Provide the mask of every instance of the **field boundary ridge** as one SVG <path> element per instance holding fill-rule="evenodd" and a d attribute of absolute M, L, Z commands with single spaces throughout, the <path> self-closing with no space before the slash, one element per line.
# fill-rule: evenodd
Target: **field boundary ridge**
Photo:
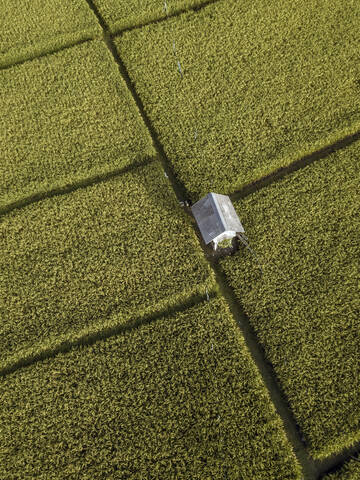
<path fill-rule="evenodd" d="M 208 292 L 208 295 L 194 294 L 186 300 L 180 303 L 175 304 L 147 315 L 142 315 L 125 323 L 111 325 L 101 329 L 94 328 L 94 331 L 83 334 L 79 331 L 79 336 L 73 339 L 63 339 L 57 344 L 46 347 L 41 351 L 26 355 L 19 359 L 11 361 L 0 369 L 0 377 L 4 377 L 15 372 L 20 369 L 34 364 L 40 361 L 54 357 L 60 353 L 66 353 L 75 348 L 81 346 L 89 346 L 99 341 L 102 341 L 126 332 L 132 331 L 136 328 L 155 322 L 159 319 L 169 317 L 175 314 L 183 312 L 204 302 L 217 297 L 218 293 L 214 290 Z M 117 312 L 113 312 L 108 315 L 110 319 Z"/>
<path fill-rule="evenodd" d="M 200 4 L 195 5 L 191 6 L 186 6 L 174 7 L 174 11 L 170 12 L 167 16 L 161 17 L 156 16 L 148 17 L 144 14 L 136 23 L 132 23 L 139 17 L 132 17 L 132 19 L 125 23 L 120 21 L 114 23 L 113 27 L 105 27 L 112 36 L 120 36 L 124 33 L 143 28 L 149 25 L 154 25 L 179 16 L 186 13 L 192 12 L 196 12 L 201 10 L 212 4 L 219 3 L 224 0 L 207 0 Z M 159 4 L 163 4 L 163 0 L 159 0 Z M 106 23 L 102 20 L 104 24 Z"/>
<path fill-rule="evenodd" d="M 77 32 L 74 34 L 67 34 L 63 36 L 57 36 L 46 41 L 37 43 L 33 46 L 21 48 L 16 54 L 10 51 L 0 57 L 0 71 L 10 69 L 16 66 L 53 54 L 96 39 L 101 39 L 101 32 L 95 32 L 89 29 L 89 30 Z"/>
<path fill-rule="evenodd" d="M 144 167 L 156 161 L 156 156 L 146 158 L 142 161 L 133 163 L 124 167 L 116 169 L 89 177 L 70 183 L 42 192 L 38 192 L 0 207 L 0 218 L 5 215 L 16 209 L 21 209 L 34 203 L 50 198 L 71 193 L 77 190 L 90 187 L 94 185 L 108 181 L 114 178 L 130 172 L 139 168 Z"/>
<path fill-rule="evenodd" d="M 282 167 L 267 175 L 262 177 L 234 192 L 229 194 L 229 196 L 233 202 L 237 201 L 250 195 L 273 183 L 281 180 L 288 175 L 309 165 L 332 154 L 333 153 L 346 147 L 360 140 L 360 130 L 357 129 L 357 131 L 341 138 L 335 142 L 306 155 L 305 155 L 286 166 Z"/>

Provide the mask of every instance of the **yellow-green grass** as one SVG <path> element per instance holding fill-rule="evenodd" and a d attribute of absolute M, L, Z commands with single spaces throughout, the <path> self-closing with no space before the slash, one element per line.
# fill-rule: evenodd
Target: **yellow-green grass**
<path fill-rule="evenodd" d="M 360 142 L 350 146 L 331 155 L 236 203 L 235 207 L 243 223 L 251 245 L 258 256 L 263 269 L 263 276 L 253 256 L 242 249 L 233 257 L 222 260 L 221 264 L 231 285 L 249 318 L 286 394 L 295 417 L 305 437 L 311 456 L 322 459 L 349 446 L 360 440 L 360 365 L 359 361 L 360 337 L 359 261 L 360 257 L 359 188 L 360 179 L 359 172 Z"/>
<path fill-rule="evenodd" d="M 0 210 L 14 202 L 118 169 L 140 162 L 155 154 L 152 141 L 129 90 L 121 77 L 117 66 L 103 41 L 94 40 L 73 47 L 11 68 L 0 72 L 0 137 L 1 151 L 0 174 Z"/>
<path fill-rule="evenodd" d="M 209 0 L 166 0 L 167 12 L 165 9 L 165 0 L 133 0 L 130 2 L 127 0 L 94 0 L 94 4 L 110 32 L 113 33 L 118 32 L 124 29 L 143 25 L 152 21 L 164 18 L 168 15 L 172 15 L 183 10 L 188 8 L 200 6 Z"/>
<path fill-rule="evenodd" d="M 186 301 L 193 296 L 202 295 L 213 289 L 215 282 L 213 273 L 204 257 L 190 222 L 185 216 L 160 165 L 156 162 L 131 172 L 87 188 L 81 188 L 69 194 L 52 197 L 12 212 L 0 220 L 0 308 L 1 314 L 0 337 L 0 367 L 6 368 L 19 360 L 53 348 L 67 340 L 73 341 L 86 335 L 151 314 Z M 111 315 L 118 311 L 116 318 Z"/>
<path fill-rule="evenodd" d="M 65 2 L 60 0 L 33 0 L 29 1 L 7 0 L 0 0 L 0 68 L 67 46 L 86 39 L 101 35 L 101 28 L 95 16 L 85 0 L 69 0 Z"/>
<path fill-rule="evenodd" d="M 0 384 L 0 478 L 75 479 L 190 479 L 242 479 L 293 480 L 301 478 L 298 463 L 287 439 L 281 422 L 225 302 L 221 298 L 200 304 L 183 312 L 164 317 L 115 337 L 87 346 L 78 347 L 27 367 L 5 377 Z"/>
<path fill-rule="evenodd" d="M 313 1 L 296 0 L 290 5 L 288 1 L 269 1 L 246 2 L 235 0 L 227 0 L 210 5 L 196 12 L 185 13 L 175 18 L 122 34 L 116 41 L 117 47 L 146 111 L 177 174 L 188 190 L 193 201 L 211 191 L 230 193 L 310 153 L 360 129 L 360 4 L 357 0 Z M 183 80 L 178 72 L 177 57 L 180 62 Z M 171 45 L 174 39 L 177 59 Z"/>
<path fill-rule="evenodd" d="M 355 457 L 350 460 L 340 469 L 334 473 L 325 476 L 322 480 L 360 480 L 360 457 Z"/>

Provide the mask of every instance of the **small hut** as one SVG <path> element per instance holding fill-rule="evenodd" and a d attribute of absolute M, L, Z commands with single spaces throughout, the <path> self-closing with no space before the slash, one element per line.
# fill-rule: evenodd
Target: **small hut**
<path fill-rule="evenodd" d="M 196 221 L 204 241 L 206 245 L 212 242 L 212 245 L 215 251 L 219 243 L 227 239 L 231 239 L 239 233 L 244 233 L 245 231 L 229 197 L 225 195 L 213 193 L 210 193 L 197 202 L 191 207 L 192 213 Z"/>

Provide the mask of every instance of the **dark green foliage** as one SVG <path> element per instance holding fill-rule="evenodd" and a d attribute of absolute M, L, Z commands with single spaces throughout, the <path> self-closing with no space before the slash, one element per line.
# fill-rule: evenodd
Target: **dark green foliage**
<path fill-rule="evenodd" d="M 214 276 L 203 255 L 189 221 L 185 217 L 162 169 L 156 162 L 114 179 L 65 195 L 53 197 L 12 212 L 0 220 L 0 309 L 1 313 L 0 334 L 0 367 L 27 356 L 52 347 L 65 339 L 73 340 L 85 334 L 130 321 L 182 302 L 194 295 L 203 295 L 214 288 Z M 115 319 L 112 314 L 118 312 Z"/>
<path fill-rule="evenodd" d="M 144 24 L 148 22 L 166 17 L 165 5 L 164 0 L 94 0 L 94 3 L 109 29 L 112 33 L 121 31 L 123 29 Z M 166 0 L 168 15 L 172 15 L 179 11 L 206 3 L 207 0 Z"/>
<path fill-rule="evenodd" d="M 83 39 L 92 38 L 101 34 L 101 29 L 96 17 L 89 8 L 85 0 L 32 0 L 28 1 L 22 0 L 0 0 L 0 68 L 47 52 L 53 49 L 58 49 L 64 46 L 73 44 Z"/>
<path fill-rule="evenodd" d="M 359 243 L 360 179 L 359 171 L 360 143 L 358 142 L 323 159 L 236 203 L 236 207 L 252 246 L 259 257 L 264 271 L 262 276 L 255 260 L 247 250 L 241 249 L 236 256 L 222 260 L 221 264 L 236 294 L 243 305 L 287 396 L 296 419 L 307 440 L 310 453 L 318 459 L 342 450 L 360 440 L 360 326 L 359 271 L 360 247 Z"/>
<path fill-rule="evenodd" d="M 338 472 L 325 476 L 322 480 L 360 480 L 360 457 L 356 458 L 354 458 L 346 463 Z"/>
<path fill-rule="evenodd" d="M 1 151 L 0 174 L 0 209 L 10 203 L 29 196 L 130 165 L 154 154 L 151 138 L 144 124 L 133 99 L 119 73 L 118 68 L 104 43 L 98 39 L 14 67 L 0 72 L 0 137 Z"/>
<path fill-rule="evenodd" d="M 311 1 L 296 0 L 290 4 L 285 2 L 227 0 L 210 5 L 203 9 L 125 33 L 116 40 L 117 48 L 163 146 L 178 175 L 195 201 L 210 191 L 229 193 L 299 158 L 360 129 L 360 33 L 360 4 L 359 0 Z M 180 77 L 172 45 L 174 39 L 184 77 Z"/>
<path fill-rule="evenodd" d="M 227 306 L 222 299 L 214 299 L 170 317 L 165 317 L 108 340 L 85 346 L 32 365 L 6 377 L 0 384 L 0 478 L 73 479 L 166 479 L 291 480 L 300 479 L 299 466 L 284 433 L 283 427 Z"/>

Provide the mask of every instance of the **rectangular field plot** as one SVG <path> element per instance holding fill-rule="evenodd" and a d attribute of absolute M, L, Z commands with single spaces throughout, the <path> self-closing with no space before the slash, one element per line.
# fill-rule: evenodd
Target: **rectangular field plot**
<path fill-rule="evenodd" d="M 253 3 L 228 0 L 210 5 L 196 12 L 186 13 L 169 20 L 124 33 L 116 41 L 118 51 L 143 102 L 145 109 L 176 172 L 190 193 L 193 201 L 211 191 L 224 194 L 232 192 L 316 150 L 360 129 L 360 5 L 358 1 L 294 1 L 289 9 L 288 2 L 269 2 L 263 0 Z M 178 71 L 177 59 L 179 60 L 183 79 Z M 173 40 L 175 44 L 176 56 L 173 50 Z"/>
<path fill-rule="evenodd" d="M 186 300 L 195 295 L 203 295 L 214 288 L 214 276 L 204 257 L 190 222 L 186 220 L 169 183 L 165 178 L 163 170 L 156 162 L 105 182 L 75 191 L 70 194 L 53 197 L 12 212 L 0 220 L 0 309 L 1 313 L 0 338 L 0 368 L 54 346 L 65 340 L 73 340 L 86 334 L 110 327 L 114 324 L 126 323 L 134 317 L 139 318 Z M 120 312 L 115 320 L 112 316 L 112 312 Z"/>
<path fill-rule="evenodd" d="M 0 478 L 65 479 L 69 478 L 86 479 L 122 478 L 141 479 L 172 479 L 239 478 L 277 480 L 300 480 L 299 466 L 285 435 L 284 429 L 227 306 L 222 299 L 214 299 L 168 317 L 164 317 L 115 337 L 77 348 L 29 366 L 3 378 L 0 384 Z"/>
<path fill-rule="evenodd" d="M 85 0 L 49 0 L 45 1 L 41 0 L 22 1 L 14 0 L 0 0 L 0 67 L 4 66 L 36 56 L 53 49 L 58 49 L 66 45 L 70 45 L 83 39 L 87 39 L 101 34 L 101 28 L 96 17 Z"/>
<path fill-rule="evenodd" d="M 126 28 L 144 24 L 148 22 L 166 17 L 167 13 L 171 15 L 184 9 L 199 6 L 207 2 L 207 0 L 166 0 L 167 12 L 166 13 L 164 0 L 133 0 L 130 2 L 127 0 L 94 0 L 94 3 L 110 31 L 114 33 Z"/>
<path fill-rule="evenodd" d="M 262 276 L 254 257 L 247 251 L 242 249 L 234 256 L 222 260 L 221 264 L 229 281 L 245 310 L 273 366 L 308 445 L 311 456 L 322 458 L 345 448 L 360 440 L 360 331 L 359 268 L 360 251 L 359 196 L 360 178 L 359 171 L 360 143 L 357 142 L 236 203 L 236 207 L 252 247 L 258 256 L 263 269 Z"/>
<path fill-rule="evenodd" d="M 98 39 L 11 68 L 0 72 L 0 108 L 1 112 L 0 129 L 1 160 L 0 165 L 0 210 L 13 202 L 53 189 L 128 166 L 154 154 L 151 138 L 145 126 L 132 97 L 120 75 L 116 64 L 104 43 Z"/>

